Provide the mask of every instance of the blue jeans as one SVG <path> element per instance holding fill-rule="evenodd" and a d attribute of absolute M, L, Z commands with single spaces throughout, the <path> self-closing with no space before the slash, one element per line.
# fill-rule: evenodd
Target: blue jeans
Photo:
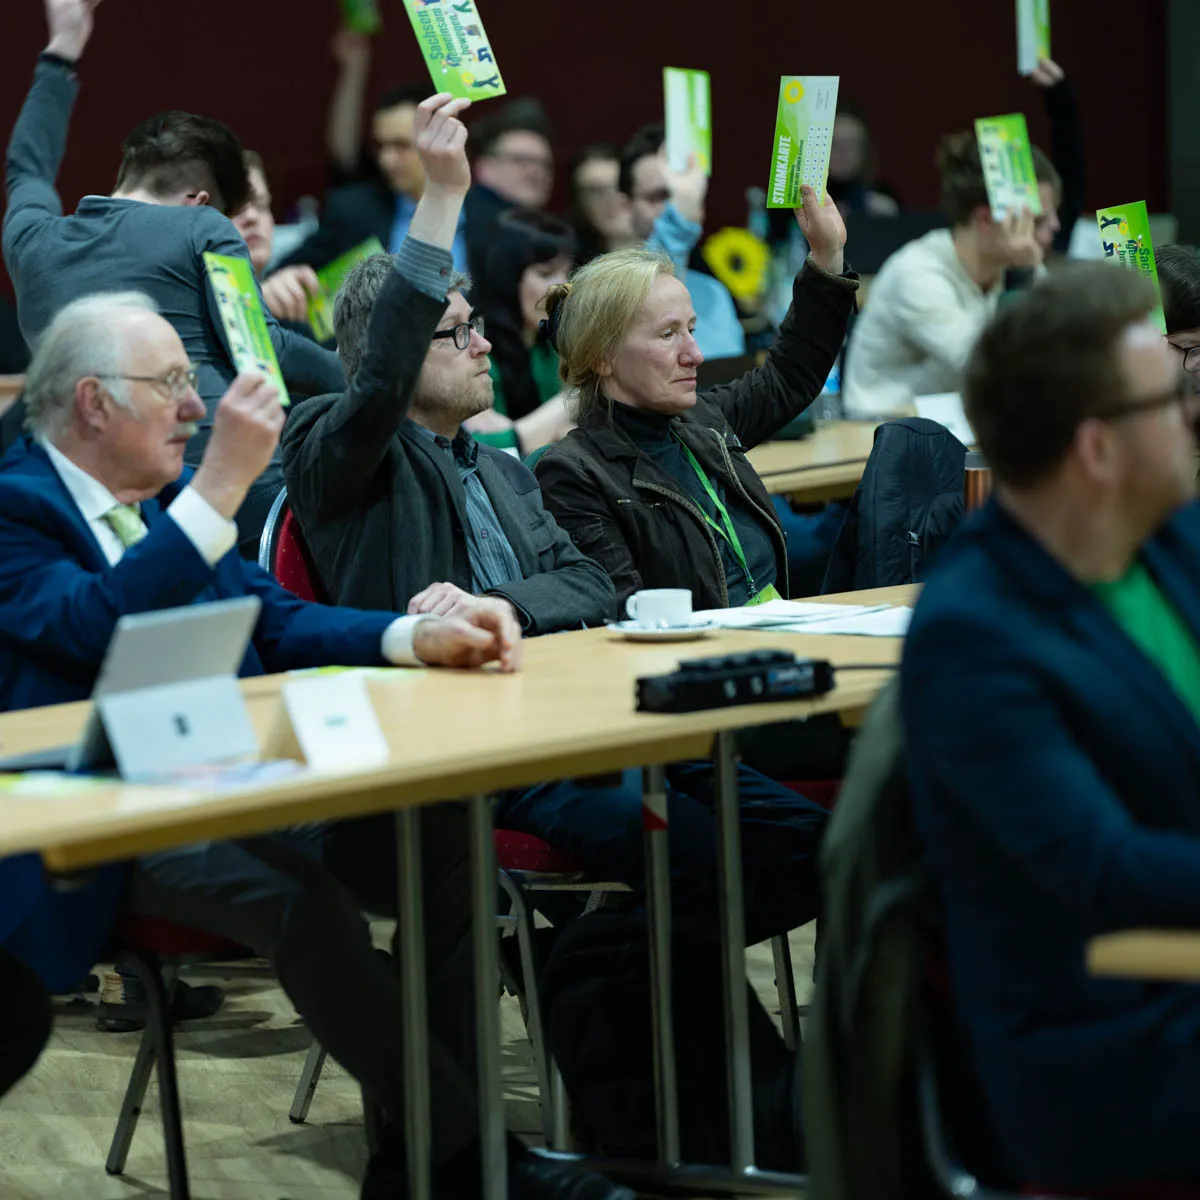
<path fill-rule="evenodd" d="M 817 916 L 816 854 L 828 814 L 823 808 L 748 767 L 738 766 L 747 943 L 753 943 L 803 925 Z M 640 891 L 645 882 L 641 771 L 624 771 L 619 787 L 586 787 L 570 780 L 501 795 L 495 815 L 496 826 L 533 835 L 580 859 L 595 878 L 623 882 Z M 716 931 L 718 912 L 714 766 L 708 762 L 689 762 L 666 768 L 673 923 L 677 928 Z"/>

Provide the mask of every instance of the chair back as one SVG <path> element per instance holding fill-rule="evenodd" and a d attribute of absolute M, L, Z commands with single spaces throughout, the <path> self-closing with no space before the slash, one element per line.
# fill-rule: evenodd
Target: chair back
<path fill-rule="evenodd" d="M 283 488 L 276 497 L 268 514 L 260 541 L 258 562 L 260 567 L 272 574 L 282 587 L 301 599 L 314 602 L 323 602 L 316 570 L 294 514 L 287 503 L 287 489 Z"/>

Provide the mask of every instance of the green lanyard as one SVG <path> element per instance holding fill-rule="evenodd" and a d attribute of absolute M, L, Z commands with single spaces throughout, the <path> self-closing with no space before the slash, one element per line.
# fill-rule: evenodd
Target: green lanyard
<path fill-rule="evenodd" d="M 772 585 L 758 593 L 735 527 L 726 507 L 715 491 L 708 477 L 690 449 L 678 438 L 679 445 L 716 510 L 721 520 L 719 524 L 705 512 L 701 511 L 704 520 L 718 535 L 727 541 L 744 573 L 747 581 L 751 598 L 747 606 L 757 604 L 780 597 L 777 589 Z"/>

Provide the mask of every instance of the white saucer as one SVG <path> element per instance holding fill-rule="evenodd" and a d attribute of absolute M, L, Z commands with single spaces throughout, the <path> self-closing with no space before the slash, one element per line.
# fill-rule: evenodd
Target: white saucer
<path fill-rule="evenodd" d="M 697 640 L 704 637 L 718 625 L 712 621 L 692 621 L 685 625 L 664 627 L 646 627 L 633 620 L 611 622 L 608 627 L 619 633 L 628 640 L 643 642 L 679 642 Z"/>

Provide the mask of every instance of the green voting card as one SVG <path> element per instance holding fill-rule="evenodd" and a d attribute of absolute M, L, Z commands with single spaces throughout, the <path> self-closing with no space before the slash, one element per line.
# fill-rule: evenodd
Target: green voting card
<path fill-rule="evenodd" d="M 772 209 L 802 207 L 801 186 L 808 185 L 814 188 L 823 205 L 828 173 L 833 127 L 836 114 L 839 76 L 783 76 L 780 82 L 777 118 L 766 207 Z"/>
<path fill-rule="evenodd" d="M 355 33 L 370 35 L 378 33 L 382 27 L 382 20 L 377 0 L 340 0 L 340 4 L 344 26 Z"/>
<path fill-rule="evenodd" d="M 1158 294 L 1160 289 L 1147 209 L 1144 202 L 1140 201 L 1097 211 L 1097 219 L 1105 259 L 1120 266 L 1137 271 L 1150 281 Z M 1160 303 L 1152 318 L 1162 334 L 1166 335 L 1165 317 Z"/>
<path fill-rule="evenodd" d="M 1017 113 L 1000 116 L 976 119 L 975 126 L 979 153 L 992 216 L 999 222 L 1011 211 L 1026 208 L 1035 216 L 1040 216 L 1043 211 L 1024 114 Z"/>
<path fill-rule="evenodd" d="M 1040 60 L 1050 58 L 1050 27 L 1049 0 L 1016 0 L 1018 49 L 1018 69 L 1020 74 L 1028 76 L 1035 70 Z"/>
<path fill-rule="evenodd" d="M 666 155 L 670 168 L 675 171 L 685 171 L 691 156 L 706 175 L 711 175 L 711 133 L 710 78 L 707 71 L 667 67 L 663 69 Z"/>
<path fill-rule="evenodd" d="M 456 97 L 478 100 L 503 95 L 506 91 L 473 0 L 403 0 L 436 90 L 450 93 Z"/>
<path fill-rule="evenodd" d="M 204 258 L 207 274 L 216 296 L 229 348 L 237 371 L 263 375 L 278 389 L 281 406 L 288 407 L 290 401 L 270 336 L 259 292 L 249 259 L 204 252 Z"/>
<path fill-rule="evenodd" d="M 318 295 L 310 298 L 308 304 L 308 318 L 316 339 L 322 343 L 334 339 L 333 316 L 334 300 L 347 275 L 362 261 L 385 250 L 377 238 L 371 238 L 342 255 L 316 273 L 321 290 Z"/>

